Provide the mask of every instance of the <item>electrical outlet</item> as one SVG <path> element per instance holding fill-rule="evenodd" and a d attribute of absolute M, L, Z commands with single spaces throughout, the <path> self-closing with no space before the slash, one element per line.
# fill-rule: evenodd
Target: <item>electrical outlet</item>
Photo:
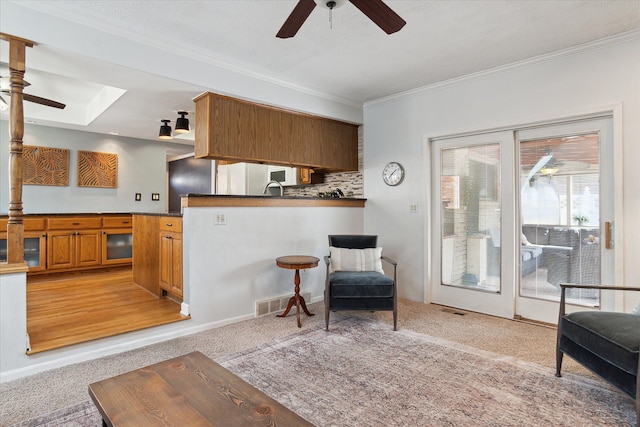
<path fill-rule="evenodd" d="M 412 203 L 411 203 L 409 207 L 409 212 L 412 213 L 418 213 L 418 203 L 416 202 Z"/>
<path fill-rule="evenodd" d="M 226 215 L 223 213 L 217 213 L 215 214 L 214 223 L 216 225 L 226 225 Z"/>

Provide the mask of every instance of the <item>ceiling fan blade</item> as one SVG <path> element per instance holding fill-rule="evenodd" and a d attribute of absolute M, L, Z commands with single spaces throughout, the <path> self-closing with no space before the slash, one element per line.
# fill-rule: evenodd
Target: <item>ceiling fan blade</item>
<path fill-rule="evenodd" d="M 396 33 L 407 23 L 398 15 L 381 0 L 348 0 L 384 31 L 388 34 Z"/>
<path fill-rule="evenodd" d="M 291 13 L 275 37 L 282 38 L 289 38 L 295 36 L 298 31 L 316 6 L 315 0 L 299 0 Z"/>
<path fill-rule="evenodd" d="M 62 109 L 63 109 L 67 106 L 65 104 L 55 101 L 40 97 L 28 94 L 23 94 L 23 100 L 39 104 L 46 106 L 51 107 Z"/>

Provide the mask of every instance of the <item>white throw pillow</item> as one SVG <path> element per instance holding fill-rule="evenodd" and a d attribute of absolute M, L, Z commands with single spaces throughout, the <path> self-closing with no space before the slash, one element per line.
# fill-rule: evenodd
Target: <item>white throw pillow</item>
<path fill-rule="evenodd" d="M 375 271 L 380 273 L 384 273 L 382 268 L 381 255 L 382 249 L 381 247 L 362 249 L 353 249 L 341 248 L 330 246 L 331 266 L 331 272 L 338 271 Z"/>

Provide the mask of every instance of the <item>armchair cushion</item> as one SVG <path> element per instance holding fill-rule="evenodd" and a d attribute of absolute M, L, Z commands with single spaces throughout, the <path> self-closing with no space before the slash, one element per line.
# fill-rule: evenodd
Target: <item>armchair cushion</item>
<path fill-rule="evenodd" d="M 331 272 L 340 271 L 349 271 L 354 272 L 370 271 L 383 273 L 381 257 L 382 249 L 381 247 L 362 249 L 350 249 L 330 246 L 331 268 Z"/>
<path fill-rule="evenodd" d="M 565 337 L 604 360 L 631 374 L 636 374 L 638 366 L 638 356 L 640 344 L 640 317 L 628 313 L 606 312 L 577 312 L 567 314 L 563 320 L 562 331 Z"/>
<path fill-rule="evenodd" d="M 394 280 L 381 273 L 371 271 L 361 272 L 338 271 L 330 274 L 331 298 L 360 298 L 364 297 L 371 298 L 393 298 L 394 284 Z"/>

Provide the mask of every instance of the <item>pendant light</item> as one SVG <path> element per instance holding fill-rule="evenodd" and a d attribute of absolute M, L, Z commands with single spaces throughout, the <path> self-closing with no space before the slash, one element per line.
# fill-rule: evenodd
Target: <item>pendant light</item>
<path fill-rule="evenodd" d="M 159 135 L 159 139 L 163 139 L 166 140 L 172 139 L 171 128 L 169 124 L 167 124 L 171 122 L 168 120 L 164 119 L 160 121 L 164 124 L 160 127 Z"/>
<path fill-rule="evenodd" d="M 189 133 L 190 131 L 189 120 L 184 116 L 188 115 L 188 112 L 184 111 L 179 111 L 178 113 L 181 117 L 177 118 L 174 131 L 176 134 L 180 134 Z"/>

